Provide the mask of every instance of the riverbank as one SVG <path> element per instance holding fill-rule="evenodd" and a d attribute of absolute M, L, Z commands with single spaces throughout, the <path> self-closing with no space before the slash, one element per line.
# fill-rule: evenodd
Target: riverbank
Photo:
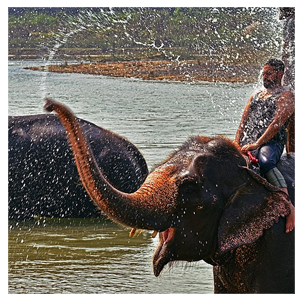
<path fill-rule="evenodd" d="M 26 69 L 63 73 L 77 73 L 99 75 L 116 77 L 137 78 L 145 80 L 158 80 L 181 81 L 186 81 L 191 82 L 198 81 L 221 82 L 237 82 L 252 83 L 257 81 L 259 73 L 260 67 L 255 65 L 253 66 L 230 64 L 225 65 L 221 63 L 195 60 L 188 60 L 179 62 L 166 60 L 156 61 L 145 61 L 141 61 L 94 63 L 81 63 L 73 64 L 67 63 L 47 66 L 29 67 Z"/>

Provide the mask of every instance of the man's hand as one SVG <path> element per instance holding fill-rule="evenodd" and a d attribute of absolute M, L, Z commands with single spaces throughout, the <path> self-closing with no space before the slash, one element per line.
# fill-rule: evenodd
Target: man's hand
<path fill-rule="evenodd" d="M 259 146 L 256 142 L 255 144 L 250 144 L 244 145 L 241 149 L 242 152 L 245 153 L 248 151 L 252 151 L 257 149 Z"/>

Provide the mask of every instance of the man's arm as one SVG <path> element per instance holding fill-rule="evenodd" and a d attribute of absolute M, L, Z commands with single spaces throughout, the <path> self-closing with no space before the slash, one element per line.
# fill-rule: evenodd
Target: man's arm
<path fill-rule="evenodd" d="M 278 100 L 277 109 L 274 120 L 272 122 L 268 127 L 261 137 L 259 138 L 255 144 L 252 144 L 243 146 L 242 151 L 245 152 L 249 150 L 251 151 L 257 149 L 257 148 L 265 143 L 275 136 L 281 128 L 290 117 L 293 113 L 295 108 L 294 103 L 294 95 L 293 93 L 289 91 L 284 91 L 280 96 Z"/>
<path fill-rule="evenodd" d="M 295 111 L 289 119 L 289 123 L 287 127 L 287 137 L 286 150 L 287 154 L 294 153 L 295 151 Z"/>

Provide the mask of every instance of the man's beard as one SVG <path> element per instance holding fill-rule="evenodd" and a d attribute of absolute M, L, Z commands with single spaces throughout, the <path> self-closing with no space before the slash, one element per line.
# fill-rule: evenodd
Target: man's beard
<path fill-rule="evenodd" d="M 270 88 L 274 87 L 277 83 L 277 79 L 275 80 L 267 81 L 263 81 L 263 86 L 266 88 Z"/>

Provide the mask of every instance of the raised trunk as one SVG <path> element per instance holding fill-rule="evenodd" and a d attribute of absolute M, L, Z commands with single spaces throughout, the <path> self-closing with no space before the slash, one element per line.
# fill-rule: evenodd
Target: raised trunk
<path fill-rule="evenodd" d="M 47 98 L 44 108 L 48 111 L 56 111 L 67 132 L 68 137 L 73 153 L 79 175 L 85 189 L 95 204 L 112 219 L 127 226 L 144 229 L 152 229 L 160 231 L 164 230 L 170 227 L 175 206 L 177 188 L 173 178 L 173 170 L 169 167 L 156 170 L 148 176 L 144 183 L 136 192 L 129 194 L 121 192 L 112 186 L 106 179 L 101 170 L 98 166 L 86 140 L 77 119 L 67 107 L 56 101 Z"/>

